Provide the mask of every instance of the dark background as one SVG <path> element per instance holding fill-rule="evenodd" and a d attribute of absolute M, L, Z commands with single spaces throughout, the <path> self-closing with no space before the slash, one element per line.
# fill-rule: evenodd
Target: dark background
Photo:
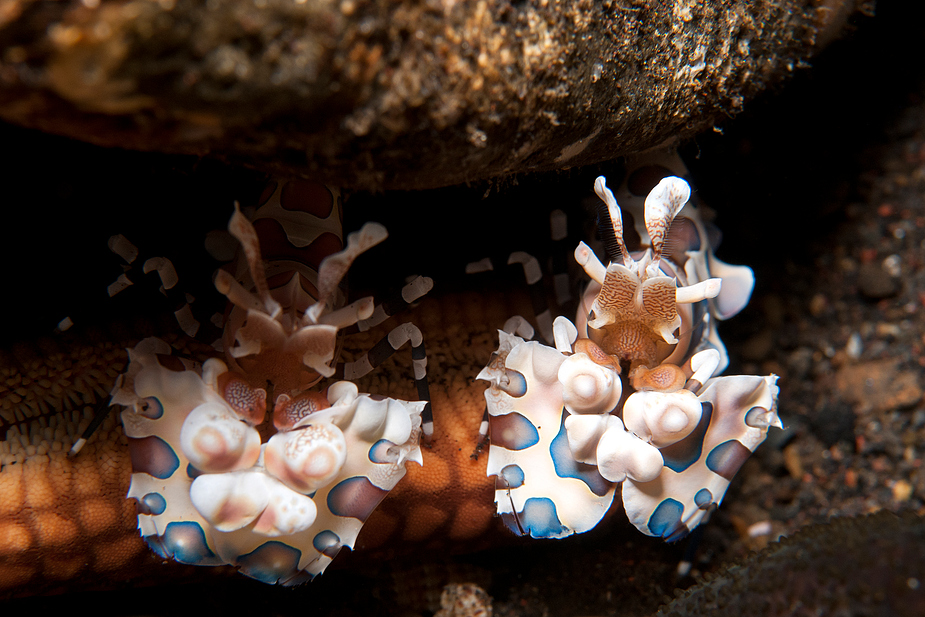
<path fill-rule="evenodd" d="M 702 199 L 718 212 L 716 222 L 725 234 L 718 256 L 731 263 L 751 265 L 756 271 L 757 294 L 789 294 L 793 276 L 786 263 L 810 268 L 847 216 L 849 205 L 863 203 L 859 176 L 877 165 L 866 157 L 880 145 L 902 138 L 907 129 L 898 117 L 915 118 L 925 107 L 924 10 L 920 2 L 878 2 L 877 17 L 858 20 L 855 30 L 794 75 L 792 80 L 749 104 L 742 115 L 726 120 L 682 149 Z M 204 304 L 222 307 L 211 287 L 210 274 L 217 264 L 204 252 L 202 239 L 208 230 L 224 227 L 235 199 L 245 203 L 260 193 L 261 175 L 203 160 L 104 149 L 2 125 L 0 136 L 5 151 L 2 237 L 0 243 L 7 325 L 0 334 L 0 347 L 52 334 L 56 322 L 69 313 L 81 324 L 104 324 L 141 315 L 148 320 L 164 317 L 167 306 L 150 287 L 108 299 L 104 289 L 121 271 L 119 260 L 106 249 L 106 238 L 121 232 L 150 254 L 165 254 L 175 261 L 184 286 Z M 585 206 L 597 174 L 619 175 L 619 163 L 538 176 L 525 176 L 429 192 L 350 195 L 346 209 L 346 227 L 355 228 L 367 220 L 383 221 L 392 233 L 390 239 L 357 261 L 350 283 L 360 291 L 388 289 L 413 272 L 435 278 L 435 292 L 476 284 L 461 275 L 465 262 L 514 250 L 548 251 L 546 215 L 553 207 L 569 211 L 576 240 L 591 230 Z M 619 525 L 565 542 L 534 543 L 529 547 L 474 556 L 472 561 L 497 573 L 490 591 L 497 601 L 514 601 L 507 589 L 534 589 L 558 596 L 544 600 L 558 614 L 584 610 L 578 593 L 597 580 L 619 579 L 634 597 L 614 598 L 609 613 L 656 605 L 673 584 L 665 577 L 653 583 L 634 564 L 658 563 L 661 573 L 670 572 L 685 547 L 662 547 Z M 190 614 L 234 608 L 268 614 L 393 614 L 385 582 L 341 569 L 300 590 L 278 590 L 244 580 L 185 589 L 185 605 L 158 606 L 146 590 L 43 600 L 58 609 L 84 604 L 99 614 Z M 751 306 L 721 329 L 736 363 L 742 340 L 761 326 L 763 315 L 759 306 Z M 724 515 L 728 504 L 710 527 L 718 537 L 735 535 Z M 604 558 L 619 551 L 620 571 L 600 571 Z M 367 604 L 374 596 L 380 601 L 374 613 Z M 37 598 L 21 602 L 34 611 Z"/>
<path fill-rule="evenodd" d="M 50 333 L 61 318 L 70 314 L 81 323 L 103 323 L 138 312 L 151 316 L 164 312 L 166 305 L 148 287 L 108 300 L 104 288 L 121 273 L 120 260 L 106 249 L 106 238 L 122 232 L 148 254 L 163 254 L 174 259 L 186 290 L 219 308 L 208 275 L 217 265 L 202 249 L 206 231 L 224 227 L 235 199 L 245 203 L 259 193 L 263 176 L 253 171 L 226 167 L 210 160 L 106 149 L 0 124 L 0 141 L 6 154 L 3 166 L 3 231 L 0 249 L 8 326 L 0 334 L 0 346 Z M 885 129 L 900 108 L 922 95 L 922 9 L 919 2 L 879 2 L 876 18 L 860 18 L 846 37 L 819 56 L 809 68 L 796 69 L 793 79 L 746 106 L 747 112 L 720 123 L 718 132 L 704 134 L 682 149 L 702 198 L 719 213 L 716 221 L 725 234 L 718 256 L 732 263 L 747 263 L 759 270 L 759 285 L 774 284 L 775 268 L 783 254 L 794 255 L 807 251 L 823 230 L 837 223 L 859 165 L 858 153 L 872 142 L 889 139 Z M 551 174 L 522 176 L 426 192 L 351 195 L 347 200 L 346 225 L 353 229 L 366 220 L 382 221 L 390 229 L 391 239 L 357 262 L 350 283 L 363 291 L 392 287 L 412 272 L 433 276 L 439 288 L 457 285 L 463 263 L 489 254 L 505 254 L 513 250 L 548 251 L 547 211 L 557 207 L 571 212 L 572 234 L 579 239 L 590 229 L 582 202 L 592 195 L 593 178 L 600 174 L 617 175 L 619 163 Z"/>

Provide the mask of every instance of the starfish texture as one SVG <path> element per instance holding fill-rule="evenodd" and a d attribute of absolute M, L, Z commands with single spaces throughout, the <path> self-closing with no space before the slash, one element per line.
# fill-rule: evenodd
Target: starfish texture
<path fill-rule="evenodd" d="M 134 503 L 125 497 L 132 472 L 125 435 L 115 413 L 110 415 L 78 454 L 68 458 L 67 452 L 92 419 L 95 407 L 108 400 L 108 393 L 127 362 L 125 348 L 135 342 L 130 336 L 77 341 L 65 347 L 39 350 L 23 348 L 3 358 L 0 401 L 0 593 L 18 595 L 81 587 L 90 582 L 97 587 L 142 577 L 166 580 L 223 573 L 226 569 L 196 568 L 157 559 L 139 536 Z M 472 293 L 423 300 L 418 308 L 399 317 L 421 327 L 428 349 L 428 367 L 436 430 L 433 446 L 424 450 L 425 466 L 410 465 L 406 476 L 368 520 L 357 542 L 357 555 L 392 554 L 421 549 L 472 548 L 487 544 L 498 528 L 493 520 L 493 482 L 485 474 L 486 455 L 473 457 L 484 405 L 483 387 L 472 378 L 494 349 L 494 333 L 510 314 L 527 312 L 526 298 Z M 357 383 L 361 390 L 389 397 L 414 398 L 411 358 L 400 354 Z M 396 324 L 394 318 L 371 331 L 349 337 L 343 360 L 362 353 Z M 215 353 L 209 347 L 175 336 L 170 344 L 199 360 Z"/>

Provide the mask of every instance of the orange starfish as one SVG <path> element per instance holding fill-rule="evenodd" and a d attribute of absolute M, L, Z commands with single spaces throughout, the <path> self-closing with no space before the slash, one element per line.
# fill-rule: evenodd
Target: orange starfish
<path fill-rule="evenodd" d="M 144 577 L 148 581 L 202 575 L 214 568 L 195 568 L 157 559 L 139 536 L 134 502 L 125 498 L 132 472 L 127 443 L 115 413 L 110 416 L 76 457 L 68 458 L 67 451 L 92 418 L 92 408 L 107 398 L 115 377 L 123 371 L 127 361 L 124 349 L 134 341 L 125 335 L 106 342 L 83 341 L 61 350 L 52 342 L 40 351 L 23 347 L 5 357 L 0 368 L 0 434 L 6 437 L 0 444 L 0 593 L 29 595 L 59 589 L 84 589 Z M 484 407 L 483 386 L 472 379 L 494 350 L 496 331 L 512 313 L 529 313 L 526 296 L 470 293 L 425 299 L 417 309 L 401 317 L 420 326 L 428 348 L 429 374 L 436 428 L 434 445 L 424 451 L 425 466 L 409 465 L 407 475 L 368 520 L 357 542 L 357 557 L 372 553 L 486 545 L 500 527 L 494 520 L 493 481 L 485 475 L 486 456 L 472 458 Z M 358 383 L 363 390 L 390 397 L 414 399 L 410 357 L 400 353 Z M 361 354 L 395 324 L 390 321 L 371 331 L 348 338 L 345 359 L 351 359 L 351 349 Z M 203 357 L 211 348 L 174 337 L 172 343 L 194 356 Z"/>

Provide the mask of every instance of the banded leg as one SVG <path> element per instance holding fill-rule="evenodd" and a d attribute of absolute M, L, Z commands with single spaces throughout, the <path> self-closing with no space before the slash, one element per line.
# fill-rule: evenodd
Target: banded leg
<path fill-rule="evenodd" d="M 108 296 L 112 297 L 124 291 L 135 284 L 127 275 L 140 263 L 143 274 L 157 274 L 156 284 L 151 277 L 145 277 L 144 286 L 158 284 L 159 292 L 165 296 L 180 327 L 192 339 L 200 332 L 201 322 L 194 316 L 191 306 L 194 299 L 190 294 L 182 291 L 178 285 L 179 277 L 171 260 L 162 256 L 147 257 L 122 234 L 111 236 L 108 243 L 110 250 L 125 261 L 124 271 L 107 288 Z M 103 401 L 96 407 L 93 419 L 77 441 L 73 444 L 68 453 L 69 457 L 76 456 L 102 424 L 113 408 L 107 401 Z M 57 325 L 56 331 L 60 333 L 69 329 L 75 323 L 69 315 Z M 83 320 L 78 316 L 78 322 Z"/>
<path fill-rule="evenodd" d="M 550 228 L 553 247 L 551 262 L 554 289 L 557 303 L 560 308 L 565 306 L 572 298 L 572 287 L 571 278 L 568 271 L 568 262 L 571 252 L 568 236 L 567 216 L 564 211 L 557 209 L 550 213 Z"/>
<path fill-rule="evenodd" d="M 72 458 L 78 454 L 103 423 L 110 413 L 121 405 L 112 403 L 112 398 L 103 398 L 97 405 L 94 411 L 94 416 L 84 431 L 67 452 L 67 457 Z M 198 363 L 182 357 L 172 355 L 161 359 L 171 364 L 174 369 L 195 370 L 199 367 Z M 111 394 L 123 387 L 124 376 L 119 376 L 114 385 Z"/>
<path fill-rule="evenodd" d="M 94 416 L 90 423 L 81 435 L 72 445 L 67 455 L 70 459 L 76 456 L 87 442 L 103 423 L 110 413 L 114 406 L 110 405 L 108 398 L 103 398 L 97 405 L 94 411 Z"/>
<path fill-rule="evenodd" d="M 505 261 L 508 266 L 519 265 L 523 268 L 524 276 L 529 292 L 539 334 L 545 342 L 551 343 L 553 339 L 552 323 L 554 318 L 547 295 L 543 279 L 543 271 L 539 260 L 528 252 L 516 251 L 509 254 Z M 556 209 L 549 214 L 550 234 L 553 249 L 550 260 L 557 313 L 572 299 L 571 281 L 568 272 L 568 260 L 571 252 L 568 248 L 568 235 L 567 216 L 562 210 Z M 493 271 L 496 263 L 501 263 L 502 259 L 496 256 L 484 258 L 478 261 L 467 264 L 465 270 L 467 274 Z M 535 334 L 532 332 L 524 338 L 533 339 Z M 514 332 L 505 325 L 505 331 Z"/>
<path fill-rule="evenodd" d="M 550 235 L 554 248 L 551 261 L 553 279 L 557 308 L 561 308 L 572 299 L 570 278 L 568 272 L 568 235 L 567 216 L 562 210 L 556 209 L 550 213 Z M 535 257 L 524 252 L 514 252 L 507 259 L 508 266 L 518 263 L 524 268 L 524 275 L 530 291 L 532 307 L 535 313 L 540 334 L 548 343 L 554 340 L 552 317 L 542 280 L 542 274 L 539 262 Z M 508 319 L 502 327 L 503 331 L 516 335 L 526 340 L 537 340 L 536 332 L 528 320 L 518 314 Z M 476 461 L 489 442 L 489 412 L 486 404 L 480 424 L 475 447 L 470 457 Z M 487 258 L 466 265 L 466 272 L 471 274 L 495 269 L 491 258 Z"/>
<path fill-rule="evenodd" d="M 423 337 L 419 328 L 411 323 L 404 323 L 395 328 L 368 351 L 355 361 L 343 364 L 343 379 L 351 381 L 365 376 L 389 358 L 406 344 L 410 342 L 415 384 L 417 391 L 418 399 L 426 403 L 421 415 L 423 438 L 425 445 L 432 442 L 434 429 L 431 403 L 426 371 L 427 360 Z"/>
<path fill-rule="evenodd" d="M 357 320 L 353 326 L 344 330 L 347 335 L 366 331 L 379 325 L 391 317 L 405 310 L 412 304 L 431 291 L 433 287 L 433 281 L 430 277 L 416 276 L 399 290 L 394 292 L 388 299 L 374 307 L 372 314 L 369 318 Z"/>
<path fill-rule="evenodd" d="M 533 256 L 523 251 L 517 251 L 510 254 L 506 261 L 507 265 L 521 264 L 531 298 L 531 302 L 540 335 L 547 341 L 552 341 L 552 317 L 543 282 L 542 270 L 537 259 Z M 490 258 L 485 258 L 479 261 L 467 264 L 465 270 L 467 274 L 474 274 L 494 270 L 494 260 Z"/>
<path fill-rule="evenodd" d="M 200 330 L 201 322 L 194 316 L 191 305 L 195 299 L 178 286 L 179 277 L 172 261 L 165 256 L 148 256 L 140 252 L 125 236 L 118 234 L 110 238 L 108 244 L 111 251 L 121 257 L 126 263 L 125 270 L 107 289 L 108 296 L 113 297 L 135 283 L 127 276 L 136 265 L 140 263 L 143 274 L 157 274 L 158 291 L 165 296 L 181 329 L 190 337 L 196 337 Z"/>

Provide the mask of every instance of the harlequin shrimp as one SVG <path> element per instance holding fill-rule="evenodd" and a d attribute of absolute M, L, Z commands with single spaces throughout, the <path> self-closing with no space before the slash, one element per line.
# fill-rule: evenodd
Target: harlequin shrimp
<path fill-rule="evenodd" d="M 622 483 L 622 501 L 629 519 L 642 533 L 675 541 L 703 522 L 720 503 L 733 476 L 766 435 L 769 426 L 782 426 L 776 410 L 778 389 L 775 375 L 715 377 L 729 362 L 716 330 L 716 320 L 731 317 L 746 305 L 754 282 L 749 268 L 722 263 L 713 254 L 698 208 L 690 203 L 690 186 L 680 177 L 667 176 L 650 188 L 642 212 L 623 211 L 602 176 L 593 185 L 603 204 L 600 220 L 609 263 L 606 267 L 583 241 L 574 256 L 592 281 L 583 296 L 575 323 L 562 316 L 553 321 L 553 347 L 529 339 L 530 333 L 500 331 L 500 346 L 477 378 L 491 383 L 485 392 L 491 437 L 487 474 L 495 477 L 497 512 L 515 534 L 555 539 L 594 528 L 611 506 L 616 485 Z M 624 236 L 639 232 L 641 250 L 631 251 Z M 629 176 L 620 191 L 625 206 L 632 205 Z M 644 227 L 623 229 L 623 220 L 644 221 Z"/>
<path fill-rule="evenodd" d="M 410 340 L 420 401 L 411 402 L 362 394 L 350 380 L 335 381 L 319 391 L 310 388 L 334 375 L 341 331 L 350 326 L 368 327 L 388 317 L 367 297 L 347 305 L 339 284 L 356 257 L 388 236 L 384 227 L 370 222 L 341 242 L 339 205 L 323 187 L 322 212 L 293 209 L 291 196 L 306 192 L 304 182 L 280 185 L 250 221 L 237 206 L 227 229 L 240 244 L 242 258 L 234 272 L 218 270 L 214 286 L 231 301 L 221 342 L 226 359 L 211 358 L 200 364 L 170 356 L 170 346 L 160 339 L 145 339 L 129 351 L 129 367 L 113 389 L 112 403 L 126 407 L 121 416 L 130 449 L 133 471 L 128 497 L 137 500 L 139 530 L 150 547 L 162 556 L 193 565 L 233 564 L 244 574 L 265 582 L 293 585 L 321 574 L 343 546 L 351 547 L 369 514 L 404 475 L 406 461 L 422 462 L 419 442 L 430 421 L 423 341 L 419 330 L 409 323 L 394 330 L 385 343 L 387 353 L 378 348 L 344 370 L 349 379 L 370 369 Z M 430 280 L 420 278 L 405 287 L 403 296 L 409 303 L 430 289 Z"/>

